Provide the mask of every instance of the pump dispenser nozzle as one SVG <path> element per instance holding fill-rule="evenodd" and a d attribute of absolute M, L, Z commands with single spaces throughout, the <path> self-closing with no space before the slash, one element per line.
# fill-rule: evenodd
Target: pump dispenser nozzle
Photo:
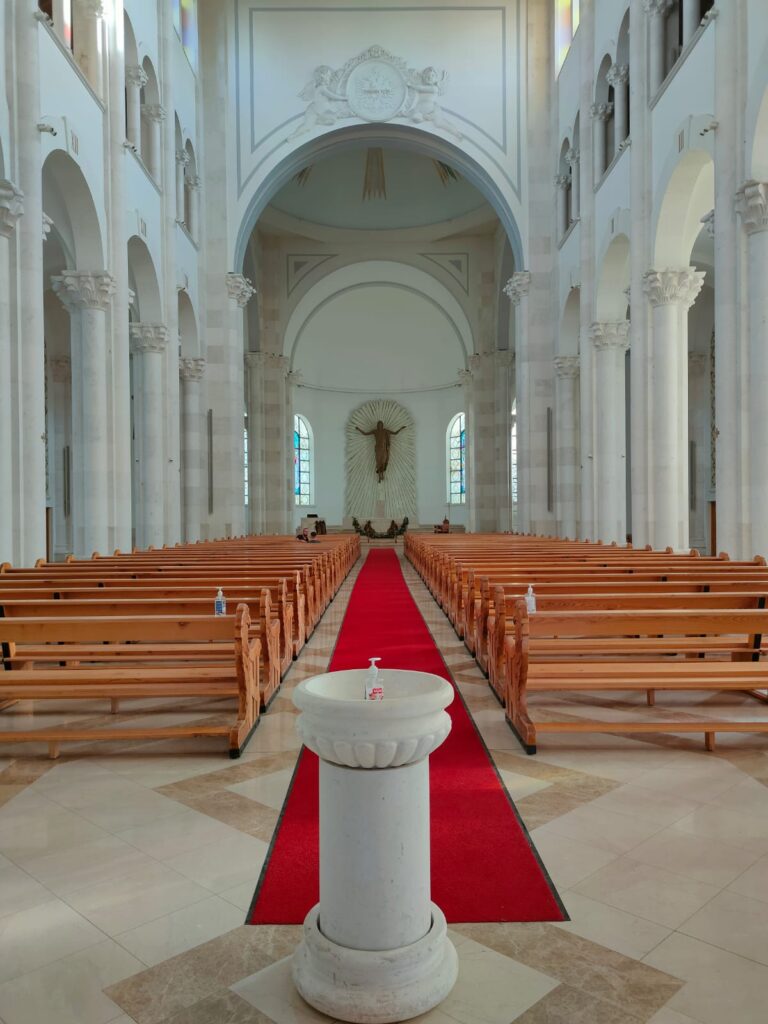
<path fill-rule="evenodd" d="M 383 700 L 383 689 L 378 680 L 379 672 L 376 663 L 382 659 L 378 657 L 369 658 L 370 665 L 365 674 L 364 681 L 364 700 Z"/>

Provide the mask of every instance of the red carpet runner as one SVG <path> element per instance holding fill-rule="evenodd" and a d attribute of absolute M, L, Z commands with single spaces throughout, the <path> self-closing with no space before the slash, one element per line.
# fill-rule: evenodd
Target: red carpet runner
<path fill-rule="evenodd" d="M 432 897 L 451 922 L 564 920 L 565 914 L 491 762 L 458 692 L 449 709 L 453 725 L 448 739 L 431 758 Z M 441 655 L 409 591 L 393 549 L 372 549 L 357 578 L 328 671 L 368 666 L 368 657 L 381 656 L 380 668 L 405 668 L 438 674 L 452 682 Z M 248 920 L 252 924 L 299 924 L 318 899 L 318 762 L 315 754 L 302 750 L 274 840 L 257 887 Z"/>

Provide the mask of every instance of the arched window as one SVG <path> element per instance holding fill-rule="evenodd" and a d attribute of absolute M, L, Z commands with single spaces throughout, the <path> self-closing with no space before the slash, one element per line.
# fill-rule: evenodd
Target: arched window
<path fill-rule="evenodd" d="M 181 0 L 180 23 L 180 33 L 183 47 L 193 69 L 197 70 L 198 46 L 197 15 L 197 7 L 196 0 Z"/>
<path fill-rule="evenodd" d="M 311 427 L 306 419 L 297 413 L 294 417 L 294 483 L 295 505 L 300 506 L 310 506 L 314 504 L 313 456 L 313 443 Z"/>
<path fill-rule="evenodd" d="M 464 504 L 466 500 L 466 425 L 465 416 L 463 412 L 456 415 L 450 422 L 447 433 L 447 464 L 448 478 L 447 499 L 449 504 Z"/>
<path fill-rule="evenodd" d="M 566 57 L 580 20 L 580 0 L 555 0 L 556 19 L 555 24 L 555 44 L 556 70 L 558 73 Z"/>

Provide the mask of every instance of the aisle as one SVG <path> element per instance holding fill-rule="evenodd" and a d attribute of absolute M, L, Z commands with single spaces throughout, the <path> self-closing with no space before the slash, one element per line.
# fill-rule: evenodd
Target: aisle
<path fill-rule="evenodd" d="M 431 758 L 432 895 L 450 922 L 563 920 L 564 915 L 555 893 L 465 707 L 459 691 L 449 710 L 453 725 L 449 739 Z M 381 656 L 381 668 L 405 668 L 434 673 L 453 681 L 405 582 L 393 549 L 371 549 L 355 585 L 328 670 L 332 671 L 365 666 L 370 656 Z M 304 749 L 300 757 L 256 891 L 249 918 L 251 924 L 299 924 L 318 897 L 317 757 Z"/>

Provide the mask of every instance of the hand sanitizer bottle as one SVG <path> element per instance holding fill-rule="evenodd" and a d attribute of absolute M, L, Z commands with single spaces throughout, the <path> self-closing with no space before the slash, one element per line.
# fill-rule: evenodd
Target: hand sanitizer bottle
<path fill-rule="evenodd" d="M 365 674 L 364 681 L 364 700 L 383 700 L 383 688 L 378 679 L 379 674 L 377 664 L 381 659 L 377 658 L 370 658 L 370 665 Z"/>
<path fill-rule="evenodd" d="M 214 614 L 218 616 L 226 614 L 226 600 L 221 587 L 217 591 L 214 604 Z"/>
<path fill-rule="evenodd" d="M 532 585 L 529 584 L 527 592 L 525 596 L 526 605 L 528 614 L 530 615 L 536 612 L 536 597 Z"/>

